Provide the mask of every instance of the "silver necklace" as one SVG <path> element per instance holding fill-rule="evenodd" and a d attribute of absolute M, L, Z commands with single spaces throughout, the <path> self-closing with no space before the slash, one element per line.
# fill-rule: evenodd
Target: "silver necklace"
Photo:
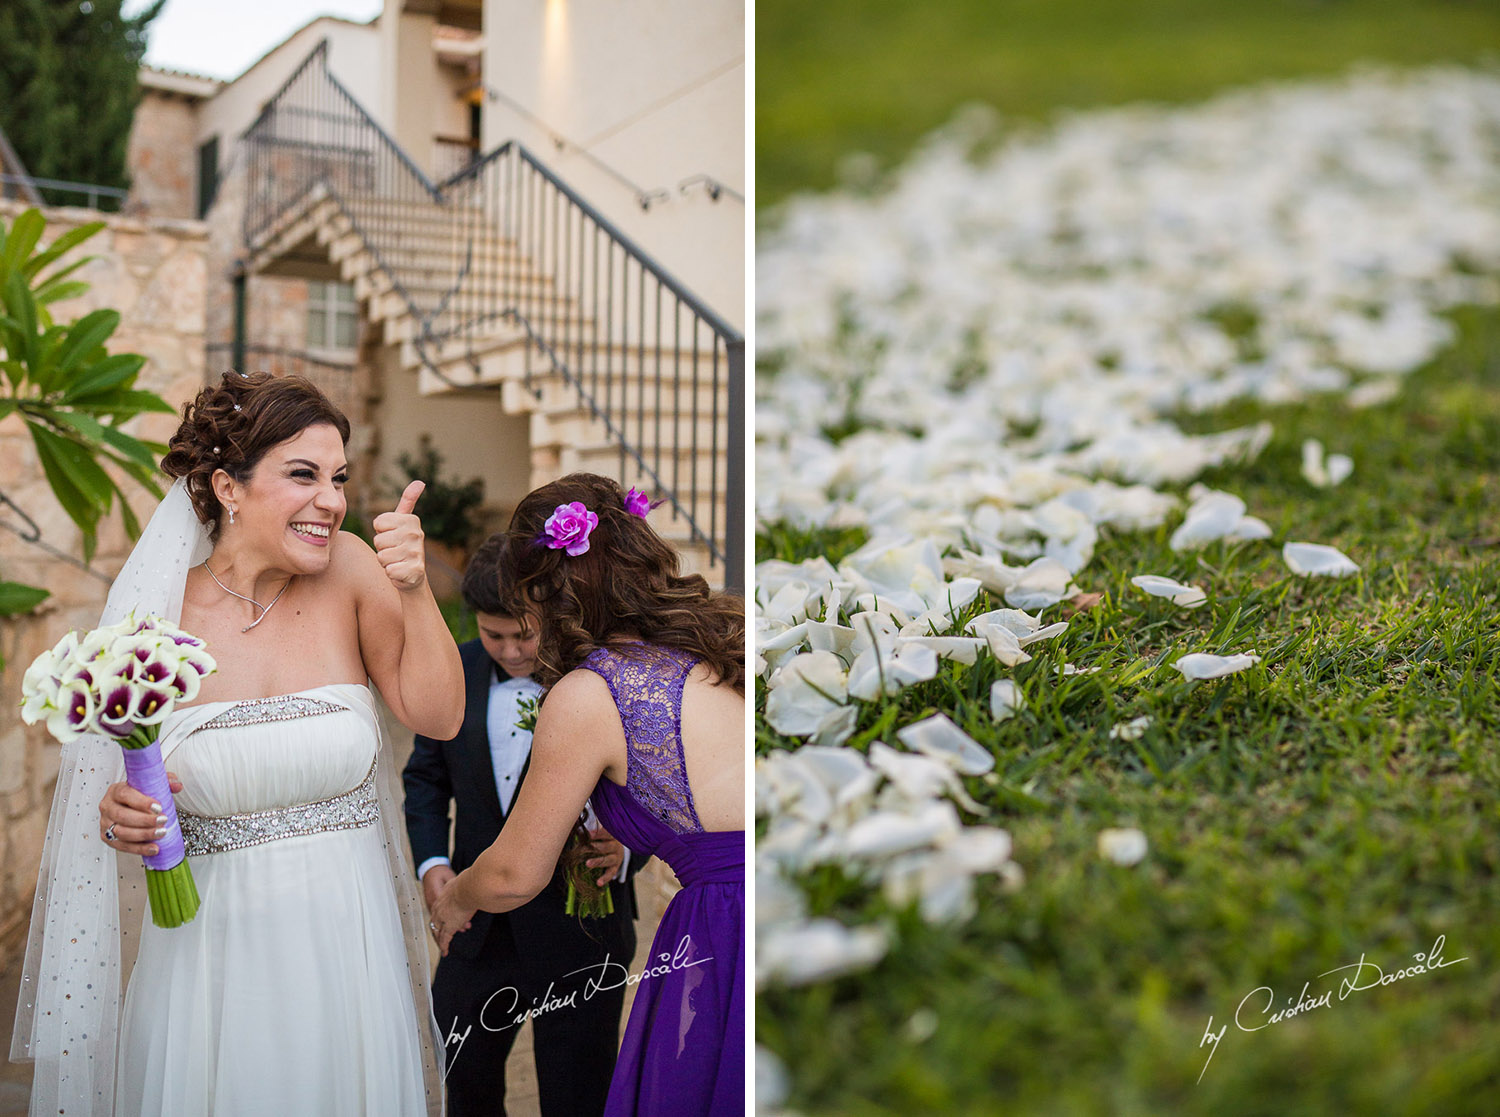
<path fill-rule="evenodd" d="M 242 629 L 242 633 L 248 632 L 260 623 L 279 600 L 289 586 L 292 579 L 288 580 L 269 605 L 262 606 L 259 602 L 250 597 L 238 593 L 230 589 L 221 582 L 214 573 L 206 560 L 201 564 L 219 588 L 232 596 L 251 604 L 260 610 L 260 615 L 249 625 Z"/>

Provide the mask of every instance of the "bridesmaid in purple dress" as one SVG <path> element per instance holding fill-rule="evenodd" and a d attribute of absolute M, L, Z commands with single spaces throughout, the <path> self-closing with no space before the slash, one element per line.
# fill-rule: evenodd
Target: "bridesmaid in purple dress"
<path fill-rule="evenodd" d="M 558 975 L 557 1000 L 623 982 L 639 983 L 605 1111 L 611 1117 L 633 1114 L 742 1114 L 745 1094 L 744 749 L 744 612 L 741 598 L 712 592 L 700 576 L 679 577 L 675 552 L 646 524 L 647 499 L 595 474 L 575 474 L 530 493 L 514 514 L 501 567 L 501 595 L 541 619 L 538 680 L 549 686 L 536 723 L 530 767 L 509 822 L 494 845 L 450 883 L 433 908 L 434 931 L 442 950 L 477 910 L 507 911 L 528 901 L 551 882 L 561 853 L 589 798 L 604 826 L 638 856 L 659 855 L 684 885 L 665 911 L 645 969 L 627 974 L 628 960 L 586 975 Z M 569 850 L 567 862 L 589 856 Z"/>

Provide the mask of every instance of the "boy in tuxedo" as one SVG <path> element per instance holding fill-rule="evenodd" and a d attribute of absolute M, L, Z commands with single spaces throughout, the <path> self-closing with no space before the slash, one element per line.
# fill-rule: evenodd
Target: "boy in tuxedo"
<path fill-rule="evenodd" d="M 505 1064 L 519 1027 L 517 1016 L 533 1011 L 534 1055 L 543 1117 L 582 1117 L 602 1113 L 615 1062 L 624 996 L 623 976 L 635 952 L 633 858 L 590 818 L 599 850 L 588 863 L 613 895 L 614 914 L 582 920 L 565 912 L 566 885 L 561 873 L 534 900 L 506 914 L 475 913 L 471 929 L 455 936 L 433 979 L 434 1011 L 445 1038 L 450 1117 L 504 1114 Z M 532 679 L 538 635 L 532 621 L 507 615 L 499 597 L 497 568 L 504 538 L 497 533 L 480 546 L 465 572 L 460 593 L 478 621 L 479 638 L 459 646 L 465 674 L 466 708 L 462 729 L 451 741 L 438 741 L 419 735 L 403 774 L 407 828 L 428 908 L 447 884 L 495 840 L 514 804 L 529 763 L 531 733 L 518 727 L 526 700 L 535 700 L 541 689 Z M 449 802 L 456 805 L 452 854 L 449 845 Z"/>

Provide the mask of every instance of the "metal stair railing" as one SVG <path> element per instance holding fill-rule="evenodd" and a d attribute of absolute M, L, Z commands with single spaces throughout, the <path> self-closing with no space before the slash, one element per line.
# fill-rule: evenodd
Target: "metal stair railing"
<path fill-rule="evenodd" d="M 744 590 L 745 435 L 743 337 L 523 147 L 507 142 L 439 185 L 434 185 L 328 70 L 324 40 L 291 76 L 246 133 L 248 188 L 243 231 L 248 247 L 267 236 L 279 219 L 318 192 L 334 200 L 410 310 L 417 327 L 414 345 L 423 365 L 451 384 L 445 368 L 465 361 L 477 370 L 485 355 L 506 338 L 524 337 L 524 384 L 540 399 L 539 376 L 557 375 L 574 397 L 577 410 L 602 424 L 618 457 L 618 480 L 656 490 L 725 572 L 726 585 Z M 412 254 L 435 233 L 449 248 L 424 269 Z M 448 275 L 439 291 L 419 276 L 436 264 Z"/>

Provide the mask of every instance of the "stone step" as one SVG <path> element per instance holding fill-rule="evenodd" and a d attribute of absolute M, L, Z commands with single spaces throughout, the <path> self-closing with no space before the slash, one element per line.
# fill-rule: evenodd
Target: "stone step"
<path fill-rule="evenodd" d="M 332 222 L 320 225 L 320 242 L 328 247 L 331 261 L 338 262 L 368 252 L 394 268 L 456 270 L 462 267 L 466 259 L 471 261 L 471 269 L 476 271 L 490 269 L 530 270 L 525 256 L 509 243 L 499 241 L 476 243 L 471 252 L 464 246 L 445 241 L 438 245 L 382 238 L 373 248 L 361 232 L 351 227 L 341 227 Z"/>
<path fill-rule="evenodd" d="M 663 376 L 690 377 L 696 361 L 701 379 L 706 383 L 712 378 L 715 361 L 714 349 L 704 339 L 695 352 L 685 337 L 680 348 L 670 349 L 671 337 L 663 337 L 664 346 L 658 351 L 649 337 L 644 349 L 637 341 L 623 344 L 598 337 L 596 324 L 578 316 L 567 319 L 571 331 L 561 335 L 551 332 L 545 338 L 561 354 L 569 356 L 581 353 L 588 357 L 584 367 L 590 369 L 607 367 L 637 369 L 643 367 L 649 375 L 659 368 Z M 510 360 L 519 341 L 525 337 L 525 332 L 514 321 L 502 320 L 489 328 L 440 341 L 432 354 L 437 361 L 484 361 L 493 354 L 503 355 Z M 555 307 L 549 308 L 553 312 L 533 319 L 530 306 L 520 306 L 516 310 L 527 315 L 534 328 L 540 328 L 542 323 L 559 321 Z M 717 367 L 721 380 L 727 377 L 728 357 L 721 349 L 717 355 Z M 415 353 L 403 353 L 403 364 L 410 369 L 419 359 Z M 525 371 L 496 368 L 495 380 Z M 439 332 L 442 323 L 434 323 L 435 332 Z"/>
<path fill-rule="evenodd" d="M 665 416 L 659 428 L 653 421 L 646 422 L 637 442 L 638 425 L 616 414 L 607 416 L 616 429 L 624 432 L 626 441 L 634 445 L 655 447 L 659 436 L 663 460 L 677 456 L 686 461 L 693 456 L 693 440 L 696 435 L 699 457 L 724 453 L 726 435 L 722 423 L 717 425 L 706 414 L 695 419 L 686 416 L 674 422 Z M 608 436 L 605 424 L 586 408 L 554 412 L 532 411 L 530 418 L 530 438 L 532 446 L 592 446 L 606 443 Z M 718 437 L 717 452 L 713 448 L 716 428 Z"/>
<path fill-rule="evenodd" d="M 696 407 L 700 414 L 712 415 L 716 395 L 704 384 L 695 390 L 691 382 L 678 383 L 664 378 L 658 383 L 654 377 L 643 378 L 632 372 L 625 372 L 609 378 L 584 376 L 580 379 L 583 393 L 614 413 L 623 413 L 634 428 L 637 416 L 644 412 L 648 426 L 659 410 L 665 424 L 680 415 L 684 421 Z M 498 385 L 506 402 L 506 410 L 515 413 L 537 410 L 549 413 L 560 413 L 580 409 L 579 388 L 556 372 L 534 375 L 528 384 L 525 378 L 508 380 Z M 717 395 L 718 414 L 721 421 L 727 413 L 729 394 L 727 385 L 722 385 Z"/>

